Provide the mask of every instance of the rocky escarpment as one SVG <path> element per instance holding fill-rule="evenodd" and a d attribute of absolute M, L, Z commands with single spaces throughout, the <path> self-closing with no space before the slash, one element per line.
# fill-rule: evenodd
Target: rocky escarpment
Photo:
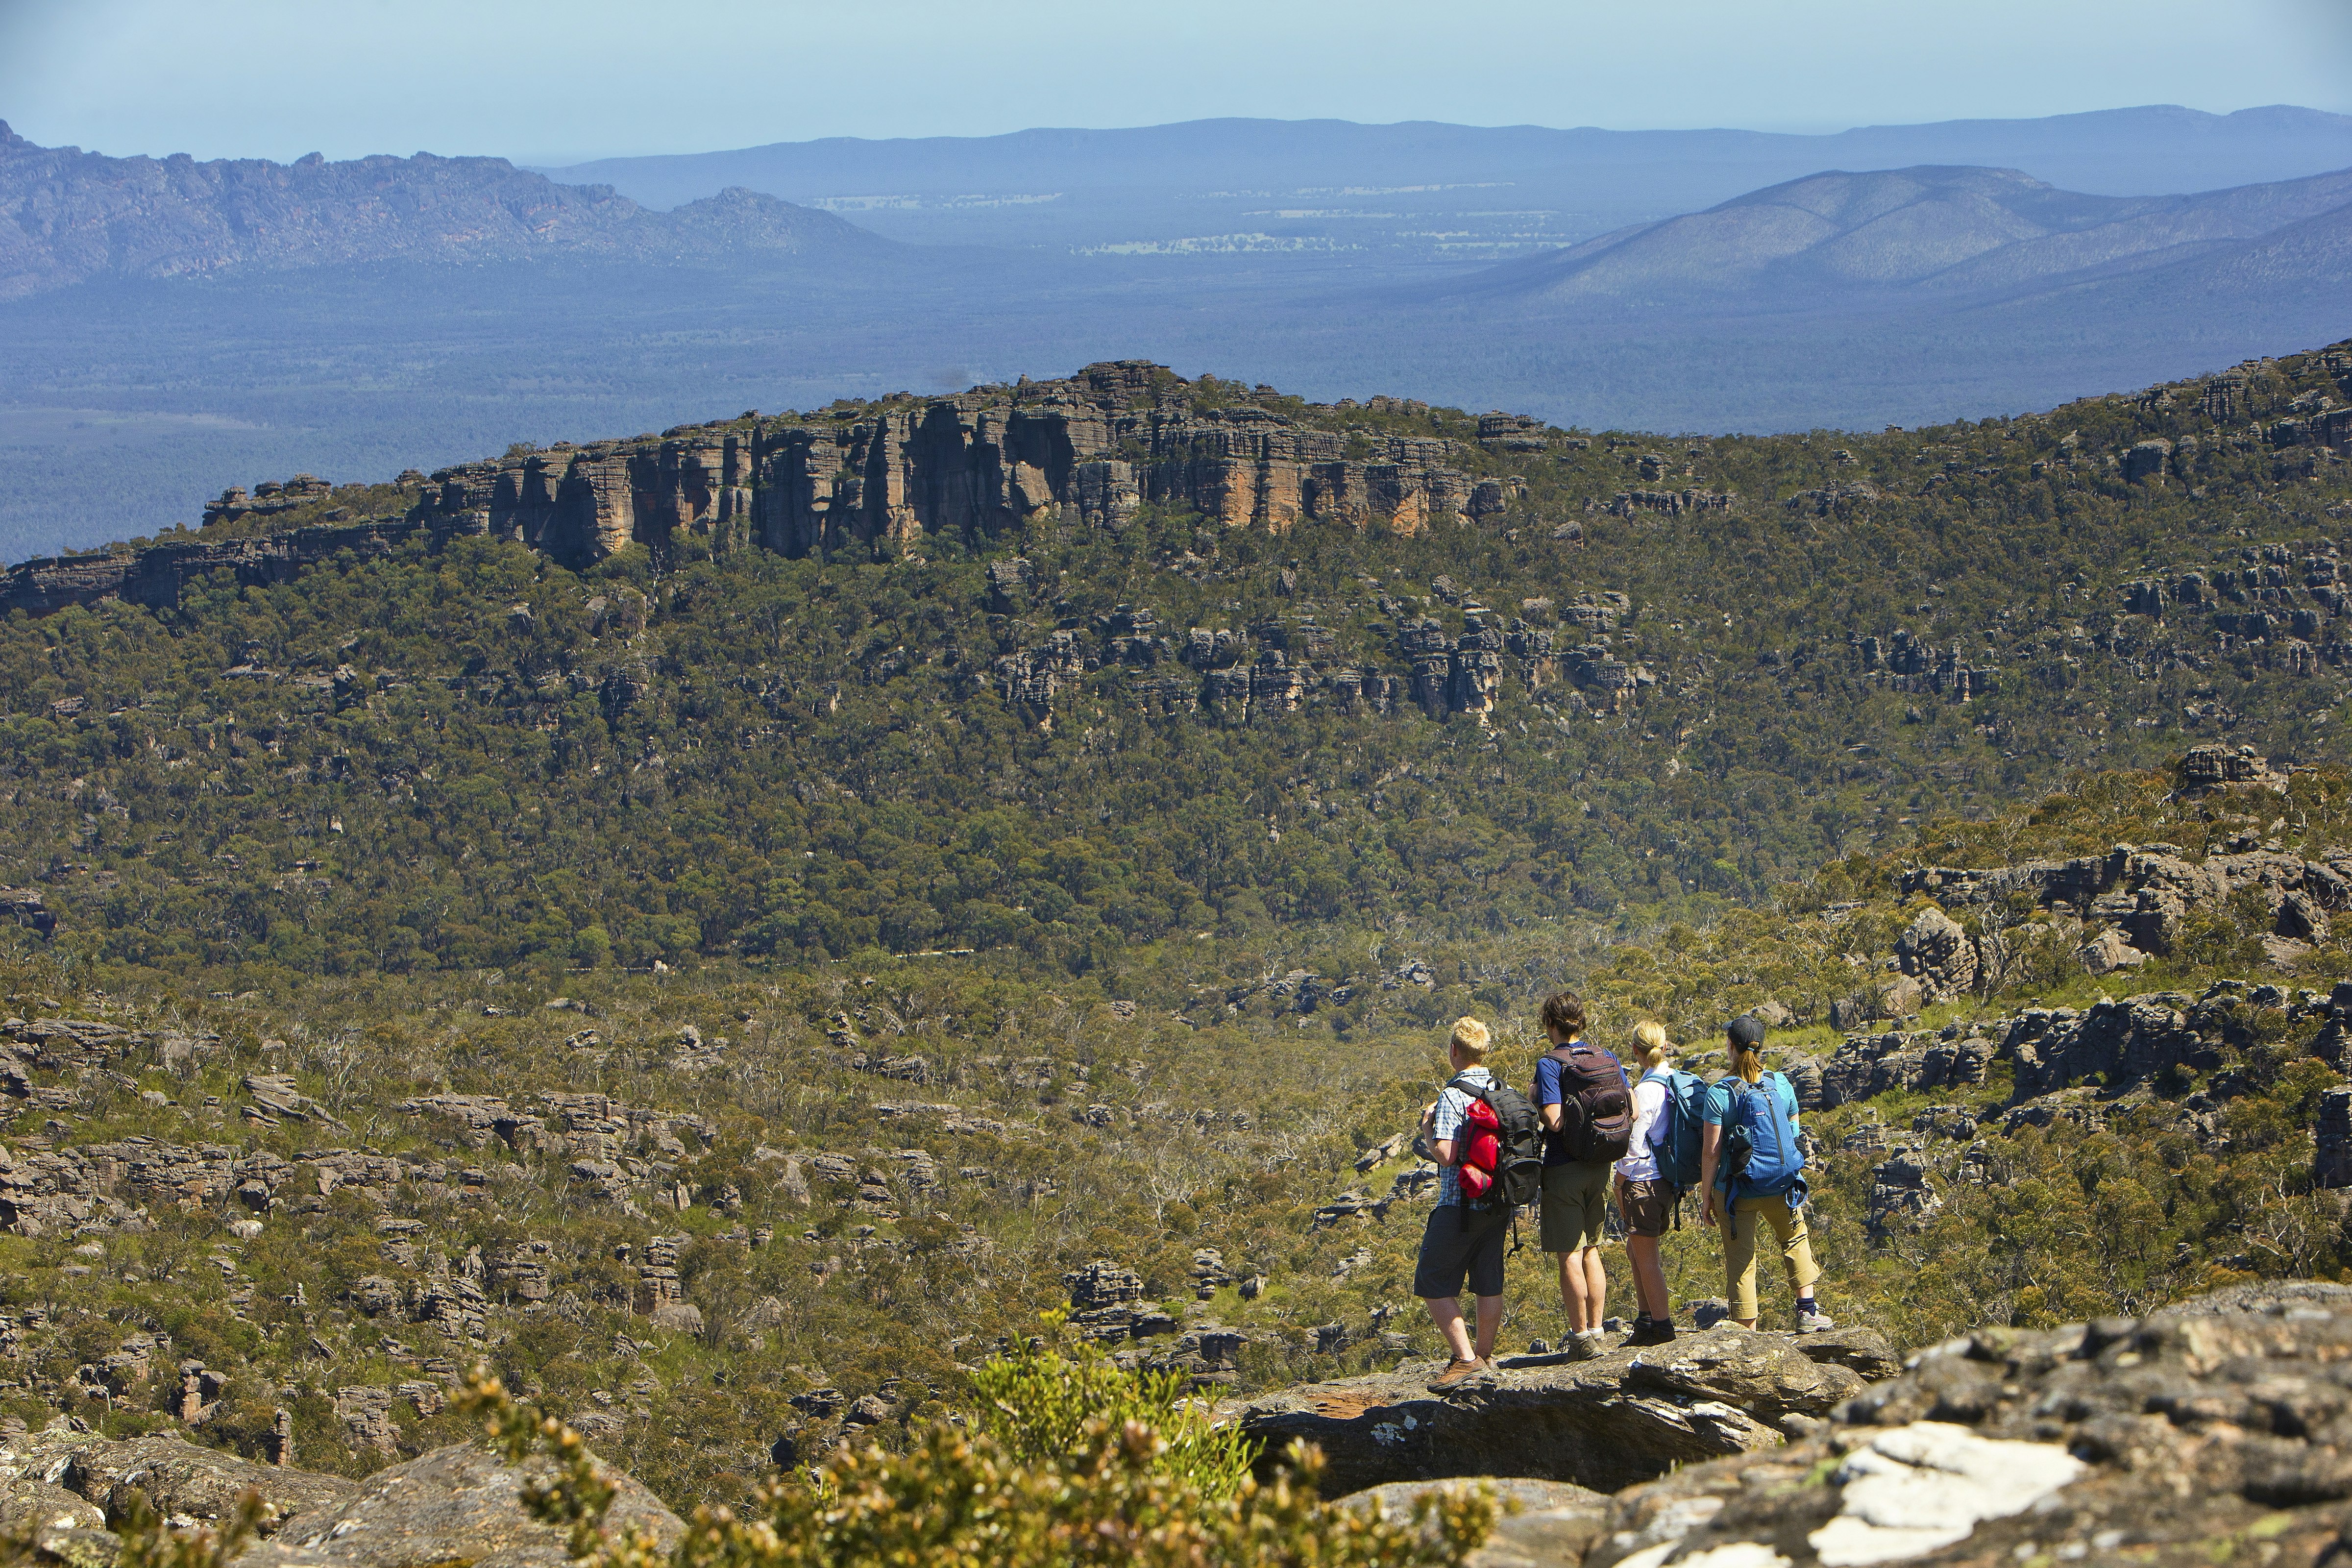
<path fill-rule="evenodd" d="M 1281 531 L 1307 520 L 1360 528 L 1379 522 L 1405 532 L 1504 510 L 1506 489 L 1454 468 L 1455 444 L 1430 437 L 1384 437 L 1376 451 L 1351 450 L 1350 437 L 1254 405 L 1201 407 L 1171 372 L 1143 361 L 1091 364 L 1068 380 L 991 387 L 932 400 L 897 399 L 840 417 L 756 417 L 672 432 L 658 442 L 604 443 L 463 466 L 436 475 L 415 515 L 477 520 L 472 531 L 515 538 L 566 558 L 593 558 L 684 531 L 761 544 L 787 555 L 916 553 L 928 535 L 982 542 L 1049 509 L 1115 531 L 1146 502 L 1184 504 L 1221 525 Z"/>
<path fill-rule="evenodd" d="M 1318 623 L 1311 609 L 1240 627 L 1191 627 L 1180 637 L 1147 606 L 1123 604 L 1084 626 L 1066 624 L 1039 643 L 996 658 L 985 678 L 996 695 L 1041 727 L 1051 727 L 1057 704 L 1099 670 L 1125 669 L 1124 696 L 1148 711 L 1164 714 L 1203 712 L 1226 724 L 1285 715 L 1313 708 L 1383 714 L 1419 710 L 1433 718 L 1491 714 L 1507 677 L 1533 690 L 1559 689 L 1555 708 L 1577 714 L 1622 711 L 1658 678 L 1612 643 L 1618 619 L 1632 615 L 1633 602 L 1622 592 L 1582 593 L 1558 605 L 1549 597 L 1527 599 L 1508 620 L 1440 580 L 1433 595 L 1461 605 L 1464 627 L 1456 637 L 1441 622 L 1383 595 L 1382 608 L 1401 618 L 1379 626 L 1391 663 L 1385 668 L 1341 652 L 1336 633 Z M 991 567 L 991 600 L 1006 613 L 1032 605 L 1030 563 L 1016 557 Z"/>
<path fill-rule="evenodd" d="M 900 396 L 841 416 L 741 418 L 674 429 L 661 437 L 532 450 L 410 478 L 406 514 L 233 542 L 174 542 L 151 550 L 28 561 L 9 572 L 0 607 L 37 614 L 116 596 L 148 605 L 175 604 L 182 584 L 208 571 L 230 570 L 245 584 L 271 583 L 348 550 L 370 555 L 415 539 L 434 546 L 467 534 L 515 540 L 572 565 L 692 534 L 720 549 L 756 544 L 792 556 L 849 554 L 863 559 L 918 554 L 932 535 L 982 545 L 1041 512 L 1117 531 L 1147 502 L 1190 507 L 1218 524 L 1282 532 L 1304 521 L 1412 532 L 1437 524 L 1459 525 L 1505 510 L 1519 481 L 1478 476 L 1455 464 L 1476 459 L 1481 447 L 1433 437 L 1341 433 L 1253 404 L 1202 407 L 1188 384 L 1157 364 L 1129 361 L 1093 364 L 1067 380 L 982 388 L 927 402 Z M 320 506 L 331 493 L 304 475 L 266 497 L 232 489 L 207 509 L 207 521 L 240 521 Z"/>

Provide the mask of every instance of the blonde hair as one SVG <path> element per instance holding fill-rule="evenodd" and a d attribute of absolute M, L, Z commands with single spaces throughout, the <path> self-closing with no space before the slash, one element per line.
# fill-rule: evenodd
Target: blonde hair
<path fill-rule="evenodd" d="M 1475 1017 L 1466 1016 L 1454 1022 L 1450 1036 L 1450 1047 L 1460 1051 L 1475 1062 L 1483 1059 L 1489 1048 L 1491 1036 L 1488 1027 Z"/>
<path fill-rule="evenodd" d="M 1654 1069 L 1661 1066 L 1674 1050 L 1664 1025 L 1654 1020 L 1645 1020 L 1635 1026 L 1633 1032 L 1641 1047 L 1641 1061 L 1645 1069 Z"/>
<path fill-rule="evenodd" d="M 1765 1070 L 1760 1055 L 1761 1042 L 1752 1044 L 1735 1042 L 1730 1047 L 1730 1064 L 1732 1071 L 1749 1085 L 1759 1084 Z"/>

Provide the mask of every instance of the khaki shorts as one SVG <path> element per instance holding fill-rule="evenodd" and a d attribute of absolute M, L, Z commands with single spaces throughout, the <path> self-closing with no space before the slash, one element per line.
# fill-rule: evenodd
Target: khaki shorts
<path fill-rule="evenodd" d="M 1650 1180 L 1628 1180 L 1624 1184 L 1621 1206 L 1628 1235 L 1657 1238 L 1664 1235 L 1675 1198 L 1674 1187 L 1661 1181 Z"/>
<path fill-rule="evenodd" d="M 1540 1247 L 1546 1253 L 1559 1254 L 1601 1246 L 1604 1240 L 1608 1196 L 1613 1172 L 1609 1163 L 1575 1162 L 1543 1168 L 1539 1231 Z"/>

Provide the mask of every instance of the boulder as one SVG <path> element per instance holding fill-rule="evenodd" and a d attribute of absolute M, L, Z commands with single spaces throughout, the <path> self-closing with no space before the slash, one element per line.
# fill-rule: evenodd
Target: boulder
<path fill-rule="evenodd" d="M 2292 1281 L 2235 1288 L 2137 1319 L 2105 1319 L 2038 1333 L 1991 1328 L 1929 1349 L 1901 1377 L 1872 1385 L 1813 1435 L 1776 1451 L 1729 1456 L 1622 1492 L 1582 1568 L 1706 1563 L 1844 1566 L 1877 1563 L 2323 1562 L 2352 1552 L 2352 1431 L 2340 1370 L 2352 1352 L 2352 1286 Z"/>
<path fill-rule="evenodd" d="M 2133 946 L 2121 931 L 2109 927 L 2078 949 L 2078 956 L 2087 972 L 2094 975 L 2102 975 L 2122 968 L 2136 967 L 2149 961 L 2151 955 Z"/>
<path fill-rule="evenodd" d="M 1963 994 L 1974 988 L 1979 972 L 1978 951 L 1962 928 L 1940 909 L 1930 904 L 1898 938 L 1895 955 L 1903 974 L 1922 980 L 1939 994 Z"/>
<path fill-rule="evenodd" d="M 359 1493 L 360 1483 L 344 1479 L 263 1464 L 224 1450 L 197 1446 L 175 1433 L 164 1432 L 117 1442 L 89 1435 L 44 1434 L 31 1443 L 35 1454 L 46 1454 L 47 1463 L 28 1453 L 23 1472 L 51 1479 L 100 1509 L 109 1522 L 119 1522 L 131 1506 L 131 1491 L 139 1490 L 162 1515 L 211 1523 L 233 1515 L 238 1497 L 249 1488 L 258 1491 L 265 1505 L 264 1535 L 330 1512 Z"/>
<path fill-rule="evenodd" d="M 482 1444 L 466 1443 L 441 1447 L 349 1485 L 357 1494 L 336 1510 L 304 1520 L 238 1557 L 240 1568 L 290 1568 L 310 1563 L 341 1568 L 425 1568 L 464 1563 L 470 1568 L 569 1568 L 564 1532 L 532 1519 L 520 1496 L 530 1468 L 509 1466 Z M 648 1527 L 666 1551 L 680 1539 L 686 1527 L 649 1489 L 624 1473 L 606 1469 L 619 1490 L 604 1522 L 615 1532 L 635 1523 Z"/>
<path fill-rule="evenodd" d="M 1381 1485 L 1477 1475 L 1569 1482 L 1605 1492 L 1652 1479 L 1675 1468 L 1777 1445 L 1784 1433 L 1822 1415 L 1864 1386 L 1863 1376 L 1834 1360 L 1811 1360 L 1801 1338 L 1725 1326 L 1645 1349 L 1622 1348 L 1585 1363 L 1534 1354 L 1503 1360 L 1497 1371 L 1434 1394 L 1426 1387 L 1438 1363 L 1408 1363 L 1395 1371 L 1275 1392 L 1244 1405 L 1238 1416 L 1244 1430 L 1265 1443 L 1264 1464 L 1271 1467 L 1294 1437 L 1318 1443 L 1327 1457 L 1323 1490 L 1334 1498 Z"/>
<path fill-rule="evenodd" d="M 1339 1507 L 1378 1511 L 1391 1520 L 1409 1520 L 1417 1498 L 1444 1489 L 1485 1484 L 1489 1487 L 1500 1509 L 1505 1510 L 1488 1540 L 1466 1559 L 1466 1568 L 1534 1568 L 1580 1562 L 1610 1514 L 1607 1496 L 1569 1483 L 1506 1479 L 1483 1481 L 1401 1482 L 1369 1489 L 1339 1500 Z"/>

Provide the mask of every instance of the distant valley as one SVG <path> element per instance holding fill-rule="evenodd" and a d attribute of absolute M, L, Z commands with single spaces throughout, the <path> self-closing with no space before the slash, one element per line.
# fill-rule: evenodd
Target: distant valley
<path fill-rule="evenodd" d="M 560 174 L 610 176 L 620 188 L 572 184 L 490 158 L 372 158 L 346 163 L 117 158 L 6 140 L 0 162 L 0 341 L 14 372 L 0 394 L 0 558 L 176 527 L 225 485 L 301 470 L 356 481 L 498 449 L 759 407 L 809 406 L 903 386 L 940 390 L 1134 354 L 1331 399 L 1405 389 L 1577 427 L 1761 431 L 1924 422 L 2012 411 L 2341 335 L 2352 180 L 2312 166 L 2352 164 L 2344 118 L 2282 109 L 2222 117 L 2147 109 L 2054 121 L 1888 128 L 1825 138 L 1224 122 L 1132 132 L 1049 132 L 957 143 L 827 143 Z M 2166 193 L 2165 172 L 2189 175 L 2264 176 L 2187 195 Z M 2016 155 L 1997 166 L 1916 160 Z"/>

